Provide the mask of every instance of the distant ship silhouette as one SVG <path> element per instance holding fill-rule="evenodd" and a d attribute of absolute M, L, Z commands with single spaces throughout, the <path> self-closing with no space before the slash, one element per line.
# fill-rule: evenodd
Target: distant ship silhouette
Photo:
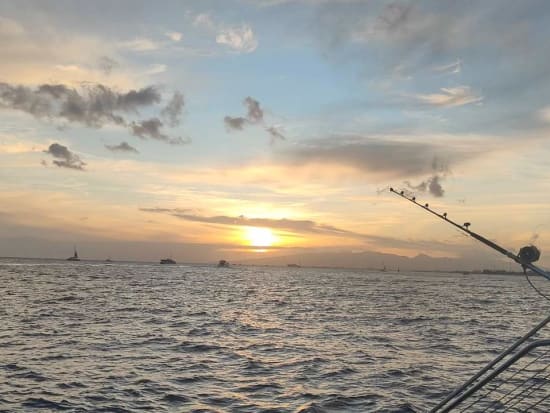
<path fill-rule="evenodd" d="M 80 261 L 80 259 L 77 252 L 76 245 L 74 248 L 74 253 L 72 257 L 67 258 L 67 261 Z"/>
<path fill-rule="evenodd" d="M 160 264 L 176 264 L 176 261 L 174 259 L 170 258 L 165 258 L 160 260 Z"/>

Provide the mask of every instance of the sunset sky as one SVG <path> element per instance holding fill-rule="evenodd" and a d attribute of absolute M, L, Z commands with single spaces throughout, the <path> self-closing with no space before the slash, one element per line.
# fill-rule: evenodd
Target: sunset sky
<path fill-rule="evenodd" d="M 423 201 L 460 222 L 471 221 L 471 228 L 513 250 L 534 242 L 543 250 L 542 264 L 550 264 L 550 5 L 545 1 L 403 1 L 331 0 L 47 1 L 0 1 L 0 256 L 63 257 L 70 255 L 75 244 L 84 258 L 156 260 L 172 254 L 177 260 L 201 262 L 320 251 L 375 251 L 414 256 L 420 253 L 448 257 L 494 256 L 490 251 L 387 191 L 388 186 L 409 190 Z"/>

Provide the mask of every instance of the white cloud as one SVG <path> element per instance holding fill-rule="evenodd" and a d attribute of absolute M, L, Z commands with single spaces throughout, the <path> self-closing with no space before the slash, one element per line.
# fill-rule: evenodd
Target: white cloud
<path fill-rule="evenodd" d="M 71 72 L 81 71 L 83 69 L 77 65 L 73 64 L 69 65 L 55 65 L 55 69 L 62 71 Z"/>
<path fill-rule="evenodd" d="M 176 42 L 182 41 L 183 35 L 181 32 L 169 31 L 171 32 L 166 32 L 165 35 L 173 41 Z"/>
<path fill-rule="evenodd" d="M 0 154 L 15 154 L 35 152 L 39 151 L 38 147 L 43 146 L 43 144 L 31 141 L 27 139 L 23 140 L 19 139 L 14 135 L 8 134 L 4 134 L 0 133 Z"/>
<path fill-rule="evenodd" d="M 167 70 L 167 66 L 164 64 L 154 64 L 149 67 L 149 68 L 145 73 L 149 75 L 152 75 L 162 73 L 166 71 Z"/>
<path fill-rule="evenodd" d="M 462 65 L 462 61 L 459 59 L 455 60 L 457 61 L 448 64 L 434 67 L 433 70 L 437 72 L 452 74 L 457 74 L 461 72 Z"/>
<path fill-rule="evenodd" d="M 0 36 L 17 36 L 22 35 L 25 31 L 23 27 L 17 22 L 13 20 L 6 18 L 0 16 Z"/>
<path fill-rule="evenodd" d="M 234 51 L 241 53 L 252 53 L 258 46 L 258 41 L 253 30 L 250 25 L 244 23 L 239 25 L 230 25 L 215 19 L 208 13 L 201 13 L 196 15 L 188 14 L 188 17 L 195 28 L 199 29 L 208 36 L 213 35 L 216 44 L 225 46 Z"/>
<path fill-rule="evenodd" d="M 216 43 L 226 45 L 235 50 L 245 53 L 253 52 L 258 47 L 258 42 L 250 26 L 246 25 L 222 30 L 216 37 Z"/>
<path fill-rule="evenodd" d="M 210 29 L 214 29 L 216 26 L 213 20 L 209 14 L 205 13 L 201 13 L 196 16 L 193 20 L 193 25 L 196 27 L 202 27 Z"/>
<path fill-rule="evenodd" d="M 153 40 L 145 38 L 136 38 L 136 39 L 119 43 L 119 46 L 126 49 L 139 52 L 155 50 L 159 48 L 158 44 L 153 41 Z"/>
<path fill-rule="evenodd" d="M 423 95 L 416 95 L 415 98 L 421 102 L 432 106 L 445 107 L 454 107 L 474 103 L 478 103 L 483 100 L 483 96 L 478 96 L 467 86 L 458 86 L 454 88 L 442 88 L 440 89 L 442 93 L 429 94 Z"/>
<path fill-rule="evenodd" d="M 539 119 L 540 120 L 546 123 L 550 123 L 550 106 L 545 106 L 547 107 L 544 107 L 537 112 L 537 116 Z"/>

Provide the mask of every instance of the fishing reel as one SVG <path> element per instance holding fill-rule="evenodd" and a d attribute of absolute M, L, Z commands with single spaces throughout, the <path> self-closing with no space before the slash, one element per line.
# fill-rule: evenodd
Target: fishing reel
<path fill-rule="evenodd" d="M 539 260 L 541 254 L 539 249 L 533 245 L 528 245 L 530 246 L 525 246 L 521 248 L 518 254 L 518 257 L 522 265 L 523 264 L 530 264 Z"/>

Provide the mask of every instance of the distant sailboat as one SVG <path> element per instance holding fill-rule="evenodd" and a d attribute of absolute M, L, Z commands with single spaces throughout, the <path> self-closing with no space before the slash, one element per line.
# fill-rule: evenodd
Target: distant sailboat
<path fill-rule="evenodd" d="M 160 264 L 176 264 L 176 261 L 174 259 L 170 258 L 160 259 Z"/>
<path fill-rule="evenodd" d="M 77 252 L 76 246 L 74 246 L 74 255 L 68 258 L 67 257 L 67 261 L 80 261 L 80 259 Z"/>

